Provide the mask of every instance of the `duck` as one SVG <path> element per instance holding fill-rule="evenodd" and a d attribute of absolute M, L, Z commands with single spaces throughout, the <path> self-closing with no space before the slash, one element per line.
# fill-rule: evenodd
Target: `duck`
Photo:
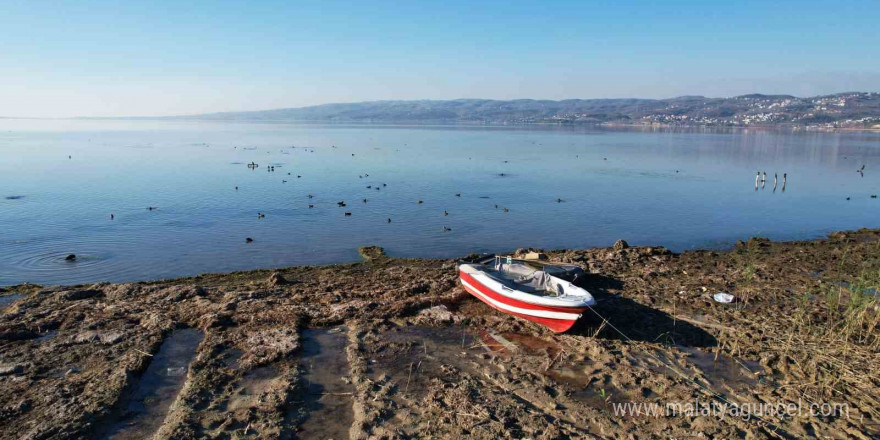
<path fill-rule="evenodd" d="M 113 213 L 110 214 L 110 219 L 113 220 L 115 219 L 115 217 Z"/>
<path fill-rule="evenodd" d="M 308 207 L 310 209 L 314 208 L 315 205 L 311 204 L 309 204 Z"/>
<path fill-rule="evenodd" d="M 448 216 L 449 215 L 448 211 L 444 210 L 444 216 Z"/>
<path fill-rule="evenodd" d="M 345 207 L 346 205 L 344 201 L 339 201 L 341 202 L 337 202 L 337 205 L 340 207 Z"/>
<path fill-rule="evenodd" d="M 391 218 L 387 218 L 387 223 L 391 223 L 392 222 Z"/>
<path fill-rule="evenodd" d="M 423 201 L 422 200 L 418 200 L 418 204 L 423 204 Z"/>
<path fill-rule="evenodd" d="M 461 197 L 461 193 L 456 193 L 455 196 L 457 197 Z"/>
<path fill-rule="evenodd" d="M 352 216 L 352 213 L 350 212 L 346 212 L 345 211 L 344 216 Z"/>
<path fill-rule="evenodd" d="M 254 241 L 253 238 L 249 237 L 246 237 L 246 243 L 250 243 Z"/>
<path fill-rule="evenodd" d="M 560 198 L 557 198 L 556 202 L 558 203 L 562 203 L 564 200 Z"/>
<path fill-rule="evenodd" d="M 310 194 L 308 194 L 308 198 L 310 199 L 314 197 L 314 195 Z"/>
<path fill-rule="evenodd" d="M 506 214 L 507 212 L 508 214 L 509 210 L 508 208 L 504 208 L 503 210 Z"/>
<path fill-rule="evenodd" d="M 452 229 L 448 227 L 445 227 L 444 225 L 443 230 L 444 232 L 448 232 L 452 231 Z"/>
<path fill-rule="evenodd" d="M 363 203 L 367 203 L 368 201 L 369 200 L 365 198 L 363 199 L 362 200 Z"/>
<path fill-rule="evenodd" d="M 265 218 L 265 214 L 263 213 L 258 213 L 258 218 Z"/>

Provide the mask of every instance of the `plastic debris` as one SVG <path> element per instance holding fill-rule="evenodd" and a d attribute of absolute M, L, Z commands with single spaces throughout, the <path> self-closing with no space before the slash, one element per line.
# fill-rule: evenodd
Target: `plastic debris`
<path fill-rule="evenodd" d="M 717 302 L 722 303 L 731 303 L 735 300 L 734 296 L 728 293 L 724 292 L 720 292 L 713 295 L 713 299 Z"/>

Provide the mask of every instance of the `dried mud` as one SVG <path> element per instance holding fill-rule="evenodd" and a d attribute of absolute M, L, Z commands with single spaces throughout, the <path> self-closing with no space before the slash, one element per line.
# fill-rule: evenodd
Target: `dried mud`
<path fill-rule="evenodd" d="M 880 277 L 880 230 L 833 233 L 825 240 L 777 243 L 754 238 L 725 252 L 693 251 L 676 254 L 659 247 L 545 251 L 553 260 L 580 264 L 591 274 L 580 282 L 599 300 L 569 333 L 558 335 L 536 325 L 495 311 L 461 291 L 453 260 L 389 259 L 378 247 L 363 248 L 364 263 L 217 274 L 157 282 L 50 287 L 23 285 L 0 289 L 0 439 L 135 438 L 177 439 L 398 438 L 876 438 L 880 433 L 880 397 L 877 282 Z M 847 414 L 744 417 L 689 415 L 624 415 L 614 412 L 618 403 L 696 402 L 750 403 L 832 402 L 846 405 Z M 723 305 L 711 299 L 715 292 L 730 292 L 738 301 Z"/>

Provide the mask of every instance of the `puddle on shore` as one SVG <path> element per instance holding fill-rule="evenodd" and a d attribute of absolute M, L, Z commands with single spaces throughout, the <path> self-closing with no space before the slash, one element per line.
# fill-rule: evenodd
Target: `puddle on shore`
<path fill-rule="evenodd" d="M 9 306 L 16 301 L 25 297 L 25 294 L 14 294 L 0 297 L 0 311 L 5 310 Z"/>
<path fill-rule="evenodd" d="M 854 293 L 859 293 L 864 295 L 868 295 L 880 298 L 880 292 L 876 288 L 870 287 L 863 287 L 857 286 L 847 282 L 838 282 L 837 285 L 846 289 Z"/>
<path fill-rule="evenodd" d="M 440 328 L 416 326 L 393 327 L 379 335 L 379 340 L 385 343 L 379 350 L 371 354 L 371 370 L 377 378 L 387 373 L 398 394 L 421 396 L 432 378 L 448 376 L 452 372 L 448 366 L 460 369 L 467 367 L 467 354 L 484 353 L 484 342 L 477 339 L 465 327 L 455 326 Z M 500 350 L 502 346 L 498 343 L 495 348 Z"/>
<path fill-rule="evenodd" d="M 487 350 L 502 354 L 524 354 L 534 356 L 548 356 L 553 359 L 560 353 L 561 349 L 559 345 L 546 339 L 530 335 L 506 332 L 507 333 L 496 333 L 482 330 L 478 332 L 479 338 Z"/>
<path fill-rule="evenodd" d="M 259 397 L 267 391 L 278 376 L 276 368 L 272 366 L 264 366 L 249 371 L 243 375 L 236 393 L 230 400 L 227 408 L 234 413 L 246 412 L 249 408 L 256 408 L 259 404 Z"/>
<path fill-rule="evenodd" d="M 463 326 L 453 326 L 440 328 L 417 326 L 391 327 L 381 332 L 377 337 L 379 344 L 366 346 L 370 373 L 375 379 L 388 385 L 390 399 L 395 402 L 399 410 L 395 412 L 394 418 L 405 434 L 416 429 L 422 422 L 419 405 L 406 401 L 410 400 L 417 402 L 423 397 L 431 381 L 436 378 L 447 381 L 457 382 L 457 371 L 472 368 L 468 363 L 476 360 L 476 355 L 485 353 L 490 349 Z M 504 347 L 497 343 L 496 349 L 500 350 Z"/>
<path fill-rule="evenodd" d="M 307 329 L 302 332 L 302 347 L 299 365 L 302 375 L 300 391 L 293 397 L 293 404 L 287 415 L 288 420 L 298 421 L 295 436 L 300 439 L 345 439 L 349 437 L 349 433 L 354 417 L 352 405 L 354 386 L 345 380 L 350 374 L 346 348 L 348 340 L 344 326 L 331 329 Z"/>
<path fill-rule="evenodd" d="M 739 361 L 729 356 L 721 354 L 716 358 L 714 353 L 690 347 L 678 347 L 679 350 L 689 355 L 686 360 L 688 364 L 692 365 L 698 369 L 706 379 L 713 391 L 726 394 L 725 386 L 734 389 L 742 389 L 754 387 L 758 384 L 758 374 L 763 371 L 759 363 L 751 361 Z"/>
<path fill-rule="evenodd" d="M 182 329 L 174 332 L 165 340 L 145 371 L 131 395 L 127 396 L 125 405 L 118 415 L 103 425 L 110 427 L 99 438 L 112 439 L 139 439 L 148 438 L 157 431 L 164 421 L 168 411 L 184 384 L 188 366 L 195 356 L 197 348 L 203 338 L 203 333 L 194 329 Z"/>
<path fill-rule="evenodd" d="M 392 396 L 401 408 L 410 408 L 410 414 L 401 415 L 401 419 L 419 423 L 418 408 L 401 402 L 402 398 L 420 399 L 432 379 L 438 378 L 456 382 L 459 369 L 480 374 L 490 363 L 482 358 L 487 353 L 506 362 L 514 358 L 522 360 L 524 365 L 537 366 L 541 373 L 560 386 L 568 391 L 571 398 L 596 408 L 605 408 L 608 402 L 626 401 L 630 397 L 609 384 L 590 382 L 590 376 L 585 372 L 594 365 L 589 359 L 574 363 L 561 361 L 562 347 L 554 341 L 531 335 L 505 332 L 499 333 L 483 330 L 472 331 L 464 327 L 456 326 L 441 328 L 411 326 L 393 328 L 381 333 L 377 338 L 385 343 L 371 355 L 371 371 L 377 380 L 387 373 L 395 389 Z"/>

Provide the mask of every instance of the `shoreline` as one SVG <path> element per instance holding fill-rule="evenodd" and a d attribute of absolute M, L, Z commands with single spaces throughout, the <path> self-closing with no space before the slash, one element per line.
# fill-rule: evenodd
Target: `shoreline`
<path fill-rule="evenodd" d="M 457 120 L 358 120 L 264 119 L 221 119 L 186 117 L 60 117 L 56 118 L 34 117 L 0 117 L 0 120 L 67 121 L 131 121 L 166 122 L 198 122 L 275 124 L 332 125 L 424 127 L 480 127 L 489 128 L 544 127 L 596 128 L 641 130 L 650 129 L 679 129 L 719 131 L 724 130 L 772 130 L 798 132 L 880 132 L 879 127 L 828 127 L 813 125 L 791 124 L 746 124 L 742 125 L 680 124 L 647 122 L 641 123 L 612 122 L 568 121 L 501 122 Z"/>
<path fill-rule="evenodd" d="M 780 242 L 757 238 L 739 242 L 729 250 L 690 250 L 677 253 L 651 246 L 545 251 L 552 260 L 579 264 L 590 273 L 583 286 L 597 297 L 596 315 L 584 315 L 572 331 L 557 336 L 537 325 L 495 311 L 460 290 L 452 259 L 393 259 L 376 247 L 361 248 L 362 262 L 254 270 L 134 283 L 102 283 L 44 288 L 30 284 L 0 288 L 0 299 L 22 293 L 0 311 L 0 406 L 10 438 L 87 438 L 114 426 L 129 434 L 174 438 L 237 436 L 244 438 L 286 438 L 301 432 L 358 438 L 378 437 L 491 438 L 508 435 L 538 438 L 627 438 L 682 437 L 697 429 L 713 437 L 838 437 L 869 438 L 878 434 L 880 381 L 872 372 L 880 352 L 880 307 L 875 290 L 880 283 L 880 229 L 836 232 L 817 240 Z M 626 416 L 615 413 L 618 404 L 712 402 L 719 394 L 740 404 L 813 402 L 846 404 L 847 415 L 782 417 Z M 179 388 L 144 413 L 123 411 L 139 396 L 150 396 L 155 365 L 165 362 L 180 374 L 163 386 Z M 738 298 L 734 304 L 715 304 L 710 295 L 723 290 Z"/>

